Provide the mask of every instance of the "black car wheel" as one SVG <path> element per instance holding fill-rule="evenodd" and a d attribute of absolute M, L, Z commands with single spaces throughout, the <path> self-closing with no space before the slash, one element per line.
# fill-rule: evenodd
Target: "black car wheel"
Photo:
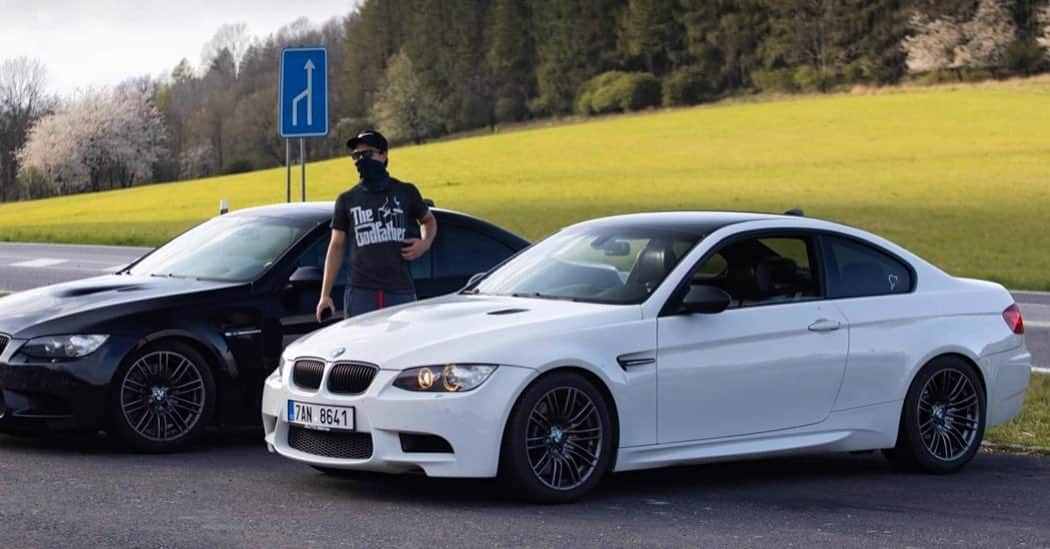
<path fill-rule="evenodd" d="M 888 459 L 897 467 L 941 474 L 958 471 L 975 456 L 982 440 L 985 426 L 985 396 L 978 376 L 970 363 L 958 357 L 942 357 L 933 361 L 922 369 L 913 382 L 905 399 L 896 447 L 885 452 Z"/>
<path fill-rule="evenodd" d="M 208 423 L 213 412 L 216 392 L 214 380 L 207 362 L 196 350 L 182 343 L 171 341 L 149 345 L 130 356 L 119 370 L 113 381 L 112 424 L 116 435 L 126 444 L 136 450 L 159 452 L 172 451 L 184 448 L 199 436 Z"/>
<path fill-rule="evenodd" d="M 584 377 L 572 372 L 558 372 L 541 379 L 526 389 L 513 409 L 504 434 L 500 470 L 501 478 L 527 500 L 550 503 L 569 502 L 580 498 L 592 490 L 608 470 L 612 461 L 613 429 L 608 405 L 600 391 Z"/>

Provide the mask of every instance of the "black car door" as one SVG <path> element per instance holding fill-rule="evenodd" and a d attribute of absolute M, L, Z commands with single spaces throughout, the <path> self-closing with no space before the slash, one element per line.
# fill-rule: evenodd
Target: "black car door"
<path fill-rule="evenodd" d="M 489 270 L 517 251 L 495 235 L 490 233 L 485 225 L 480 223 L 472 224 L 467 220 L 451 219 L 439 225 L 437 237 L 430 253 L 433 257 L 432 263 L 433 277 L 423 285 L 417 284 L 417 292 L 420 298 L 424 297 L 423 287 L 428 297 L 450 293 L 461 289 L 474 274 Z"/>
<path fill-rule="evenodd" d="M 320 297 L 321 284 L 319 278 L 297 281 L 294 273 L 311 270 L 319 276 L 323 274 L 325 259 L 331 236 L 330 231 L 324 230 L 314 240 L 299 256 L 291 270 L 293 275 L 280 291 L 280 323 L 283 335 L 282 348 L 300 337 L 319 328 L 323 325 L 316 320 L 316 307 Z M 324 325 L 343 319 L 343 296 L 346 285 L 347 269 L 349 258 L 348 252 L 344 257 L 343 265 L 337 277 L 331 294 L 337 310 L 335 314 L 325 320 Z"/>

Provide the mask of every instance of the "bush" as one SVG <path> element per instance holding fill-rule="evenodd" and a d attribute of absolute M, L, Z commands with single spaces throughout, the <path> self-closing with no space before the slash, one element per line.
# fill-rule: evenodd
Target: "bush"
<path fill-rule="evenodd" d="M 254 167 L 251 161 L 247 159 L 237 159 L 229 164 L 220 171 L 220 175 L 227 175 L 250 172 L 254 170 Z"/>
<path fill-rule="evenodd" d="M 1044 56 L 1045 50 L 1039 44 L 1032 40 L 1023 39 L 1019 39 L 1011 43 L 1006 52 L 1005 65 L 1010 72 L 1016 74 L 1021 74 L 1028 76 L 1040 72 L 1044 62 Z"/>
<path fill-rule="evenodd" d="M 581 86 L 576 98 L 576 111 L 581 114 L 597 114 L 613 112 L 624 112 L 638 110 L 659 105 L 661 101 L 661 83 L 654 75 L 647 73 L 630 73 L 618 71 L 611 71 L 602 74 L 588 81 Z"/>
<path fill-rule="evenodd" d="M 676 70 L 666 77 L 662 84 L 662 104 L 669 107 L 674 106 L 692 105 L 702 102 L 712 94 L 712 88 L 701 70 L 695 67 L 687 67 Z"/>
<path fill-rule="evenodd" d="M 780 69 L 759 69 L 752 72 L 751 75 L 752 80 L 756 87 L 762 91 L 790 93 L 798 91 L 792 68 L 782 68 Z"/>
<path fill-rule="evenodd" d="M 826 90 L 827 83 L 825 78 L 814 67 L 807 65 L 803 65 L 795 68 L 792 78 L 797 88 L 804 92 L 811 92 Z"/>

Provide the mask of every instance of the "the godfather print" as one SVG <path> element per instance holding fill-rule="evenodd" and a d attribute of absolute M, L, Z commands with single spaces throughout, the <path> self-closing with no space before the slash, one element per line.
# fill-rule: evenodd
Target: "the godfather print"
<path fill-rule="evenodd" d="M 406 218 L 399 199 L 393 194 L 377 209 L 355 207 L 350 209 L 353 225 L 353 230 L 357 246 L 361 247 L 388 242 L 400 242 L 405 239 L 406 231 Z"/>

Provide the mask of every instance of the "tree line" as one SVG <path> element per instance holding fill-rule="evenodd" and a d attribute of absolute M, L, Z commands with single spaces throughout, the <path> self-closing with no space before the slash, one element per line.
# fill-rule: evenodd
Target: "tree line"
<path fill-rule="evenodd" d="M 303 18 L 262 39 L 249 37 L 244 24 L 224 25 L 204 47 L 198 67 L 183 59 L 168 76 L 133 78 L 111 90 L 93 90 L 61 101 L 43 94 L 43 66 L 26 59 L 9 60 L 0 64 L 0 200 L 22 199 L 240 172 L 282 165 L 285 147 L 277 132 L 277 74 L 281 49 L 296 46 L 325 46 L 329 52 L 331 135 L 308 141 L 311 160 L 342 155 L 345 139 L 363 127 L 378 127 L 396 143 L 417 143 L 458 132 L 489 129 L 539 118 L 597 114 L 699 104 L 745 93 L 825 93 L 857 85 L 880 86 L 911 80 L 938 82 L 1029 75 L 1050 69 L 1050 10 L 1047 0 L 365 0 L 349 14 L 315 27 Z"/>

